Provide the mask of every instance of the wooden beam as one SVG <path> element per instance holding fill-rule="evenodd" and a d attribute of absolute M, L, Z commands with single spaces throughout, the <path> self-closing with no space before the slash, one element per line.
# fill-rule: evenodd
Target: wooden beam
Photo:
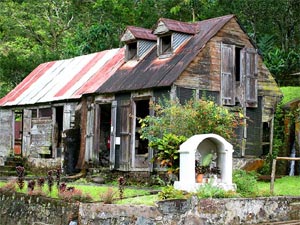
<path fill-rule="evenodd" d="M 293 160 L 297 161 L 300 160 L 300 157 L 276 157 L 276 160 Z"/>

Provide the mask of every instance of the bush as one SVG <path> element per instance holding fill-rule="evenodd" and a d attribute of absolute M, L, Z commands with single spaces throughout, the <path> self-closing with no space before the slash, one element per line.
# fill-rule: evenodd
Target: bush
<path fill-rule="evenodd" d="M 184 199 L 185 197 L 184 192 L 180 190 L 175 189 L 173 186 L 169 185 L 167 186 L 162 188 L 162 190 L 158 193 L 158 197 L 160 200 L 173 199 Z"/>
<path fill-rule="evenodd" d="M 226 108 L 218 105 L 212 101 L 200 100 L 193 99 L 189 101 L 184 105 L 180 104 L 178 100 L 174 101 L 164 99 L 156 104 L 151 105 L 154 111 L 155 116 L 149 116 L 139 120 L 141 127 L 141 138 L 149 140 L 149 146 L 153 148 L 156 152 L 155 159 L 159 159 L 161 166 L 166 166 L 169 172 L 177 171 L 179 165 L 178 161 L 179 155 L 178 153 L 179 145 L 192 136 L 196 134 L 204 134 L 213 133 L 218 134 L 229 140 L 235 137 L 235 128 L 241 125 L 242 114 L 238 112 L 231 112 Z"/>
<path fill-rule="evenodd" d="M 197 190 L 197 194 L 198 198 L 226 198 L 237 197 L 237 193 L 232 191 L 225 191 L 225 190 L 221 188 L 208 183 L 203 185 Z"/>
<path fill-rule="evenodd" d="M 244 170 L 234 170 L 233 175 L 233 181 L 237 186 L 237 192 L 243 197 L 252 197 L 257 196 L 258 192 L 257 181 L 257 175 L 255 171 L 248 172 Z"/>

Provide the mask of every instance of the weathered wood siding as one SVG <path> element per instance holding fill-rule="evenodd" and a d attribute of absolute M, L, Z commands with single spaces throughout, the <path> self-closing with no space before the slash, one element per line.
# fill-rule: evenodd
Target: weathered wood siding
<path fill-rule="evenodd" d="M 247 49 L 255 49 L 249 38 L 241 28 L 237 21 L 233 18 L 206 44 L 202 50 L 178 79 L 175 83 L 178 90 L 181 87 L 216 93 L 216 102 L 220 104 L 222 99 L 221 92 L 222 85 L 221 78 L 222 67 L 221 69 L 222 58 L 221 60 L 222 43 L 236 46 Z M 246 114 L 250 117 L 247 132 L 248 136 L 247 139 L 246 154 L 253 155 L 251 154 L 260 155 L 262 152 L 261 140 L 262 136 L 262 122 L 268 122 L 273 118 L 274 108 L 281 93 L 274 79 L 264 64 L 260 55 L 257 56 L 259 57 L 250 59 L 258 65 L 257 71 L 251 71 L 258 76 L 257 77 L 254 84 L 250 79 L 252 85 L 253 84 L 257 85 L 258 90 L 251 91 L 250 93 L 248 88 L 243 92 L 239 87 L 239 82 L 236 83 L 236 89 L 234 90 L 235 98 L 239 101 L 240 96 L 247 95 L 250 101 L 247 107 L 253 107 L 251 108 L 247 108 Z M 253 102 L 253 97 L 257 96 L 262 96 L 257 100 L 261 102 Z M 240 145 L 236 145 L 235 149 L 239 149 Z M 233 100 L 232 105 L 236 105 Z M 238 68 L 234 68 L 236 71 Z"/>
<path fill-rule="evenodd" d="M 14 130 L 13 123 L 14 119 L 13 112 L 12 110 L 0 110 L 0 125 L 1 123 L 0 130 L 0 165 L 4 164 L 4 158 L 8 155 L 10 151 L 13 147 L 13 138 L 14 138 L 13 134 Z"/>
<path fill-rule="evenodd" d="M 183 73 L 176 82 L 175 85 L 181 86 L 200 89 L 205 90 L 216 91 L 220 92 L 221 88 L 221 43 L 232 44 L 237 46 L 241 46 L 249 48 L 254 48 L 250 41 L 248 37 L 240 27 L 235 19 L 231 19 L 216 35 L 216 36 L 211 39 Z"/>
<path fill-rule="evenodd" d="M 52 146 L 52 134 L 53 128 L 52 123 L 52 119 L 32 119 L 31 137 L 30 148 L 30 156 L 33 157 L 38 158 L 40 154 L 45 155 L 43 154 L 49 155 L 51 154 Z"/>

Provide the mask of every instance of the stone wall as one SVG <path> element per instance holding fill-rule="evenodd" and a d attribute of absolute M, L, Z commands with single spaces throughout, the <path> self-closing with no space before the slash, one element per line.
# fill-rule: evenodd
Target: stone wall
<path fill-rule="evenodd" d="M 78 215 L 78 205 L 74 204 L 70 204 L 65 202 L 48 198 L 35 196 L 31 196 L 17 193 L 12 194 L 6 193 L 0 193 L 0 225 L 31 225 L 36 224 L 51 225 L 69 225 L 69 217 L 74 214 Z"/>
<path fill-rule="evenodd" d="M 127 205 L 120 205 L 97 203 L 80 203 L 79 205 L 66 203 L 56 200 L 46 198 L 27 196 L 20 194 L 0 194 L 0 225 L 24 225 L 39 224 L 68 225 L 68 217 L 72 214 L 78 216 L 78 224 L 83 225 L 94 225 L 98 224 L 107 225 L 120 225 L 124 224 L 129 225 L 219 225 L 228 224 L 232 225 L 247 224 L 256 224 L 264 222 L 269 222 L 295 220 L 300 220 L 300 197 L 280 197 L 264 198 L 266 197 L 252 199 L 246 198 L 218 199 L 204 199 L 198 200 L 195 196 L 188 200 L 167 200 L 158 202 L 155 206 Z"/>
<path fill-rule="evenodd" d="M 98 224 L 117 225 L 121 224 L 134 225 L 221 225 L 228 224 L 232 225 L 247 224 L 255 224 L 264 222 L 277 221 L 300 220 L 300 198 L 288 197 L 261 198 L 251 199 L 245 198 L 223 199 L 204 199 L 198 200 L 195 196 L 189 200 L 168 200 L 158 202 L 156 207 L 146 206 L 105 205 L 100 203 L 96 204 L 81 204 L 79 213 L 81 224 L 85 224 L 94 225 Z"/>

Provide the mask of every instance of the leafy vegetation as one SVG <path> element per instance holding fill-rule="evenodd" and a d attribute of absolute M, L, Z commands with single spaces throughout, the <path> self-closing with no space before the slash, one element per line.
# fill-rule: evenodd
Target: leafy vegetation
<path fill-rule="evenodd" d="M 15 86 L 40 63 L 67 58 L 122 46 L 119 38 L 127 25 L 152 28 L 159 18 L 163 17 L 185 21 L 196 21 L 229 14 L 236 14 L 251 38 L 258 44 L 267 65 L 281 86 L 299 84 L 299 79 L 295 76 L 288 75 L 300 71 L 299 57 L 300 53 L 300 30 L 296 29 L 300 23 L 299 12 L 300 6 L 297 0 L 279 0 L 275 1 L 249 0 L 234 1 L 230 0 L 187 0 L 183 1 L 173 0 L 116 0 L 112 1 L 106 0 L 83 1 L 71 0 L 54 0 L 50 1 L 26 0 L 19 1 L 11 0 L 1 0 L 0 6 L 0 96 L 4 95 Z"/>
<path fill-rule="evenodd" d="M 300 98 L 300 87 L 286 86 L 288 87 L 282 87 L 280 88 L 283 93 L 284 96 L 282 101 L 282 105 L 283 105 L 293 100 L 298 98 L 299 100 Z"/>
<path fill-rule="evenodd" d="M 232 191 L 226 191 L 219 187 L 211 185 L 213 184 L 207 183 L 209 184 L 205 184 L 198 189 L 196 195 L 200 198 L 223 198 L 238 197 L 238 195 L 236 192 Z"/>
<path fill-rule="evenodd" d="M 295 123 L 295 122 L 299 117 L 299 109 L 291 110 L 290 109 L 286 110 L 283 106 L 287 103 L 295 99 L 300 99 L 300 87 L 286 86 L 288 87 L 281 87 L 281 91 L 283 92 L 283 98 L 281 102 L 277 106 L 275 115 L 274 126 L 273 145 L 273 149 L 272 154 L 268 154 L 266 157 L 264 166 L 257 172 L 267 175 L 271 174 L 272 160 L 279 155 L 286 155 L 290 153 L 286 151 L 287 147 L 285 147 L 286 142 L 285 137 L 286 137 L 284 119 L 288 119 L 290 123 L 290 126 Z M 277 167 L 279 167 L 279 172 L 281 169 L 285 171 L 286 162 L 282 161 L 278 161 Z"/>
<path fill-rule="evenodd" d="M 158 193 L 158 197 L 160 200 L 171 199 L 182 199 L 187 197 L 185 196 L 183 191 L 175 189 L 172 185 L 168 185 L 164 187 L 163 187 L 161 191 Z"/>
<path fill-rule="evenodd" d="M 148 116 L 138 121 L 141 123 L 141 138 L 149 140 L 149 146 L 156 150 L 155 153 L 154 159 L 159 160 L 161 166 L 166 167 L 170 173 L 176 173 L 179 168 L 179 152 L 178 154 L 179 145 L 192 136 L 196 134 L 202 134 L 213 133 L 221 135 L 227 139 L 232 139 L 235 135 L 234 129 L 239 125 L 241 125 L 242 114 L 238 112 L 233 113 L 226 108 L 218 105 L 212 101 L 200 99 L 201 100 L 192 99 L 184 104 L 180 104 L 176 99 L 176 101 L 164 99 L 164 100 L 154 104 L 151 106 L 155 112 L 155 116 Z"/>
<path fill-rule="evenodd" d="M 259 194 L 257 186 L 257 174 L 254 172 L 248 172 L 244 170 L 235 170 L 233 173 L 233 184 L 234 182 L 237 186 L 237 191 L 241 196 L 246 197 L 253 197 Z"/>

